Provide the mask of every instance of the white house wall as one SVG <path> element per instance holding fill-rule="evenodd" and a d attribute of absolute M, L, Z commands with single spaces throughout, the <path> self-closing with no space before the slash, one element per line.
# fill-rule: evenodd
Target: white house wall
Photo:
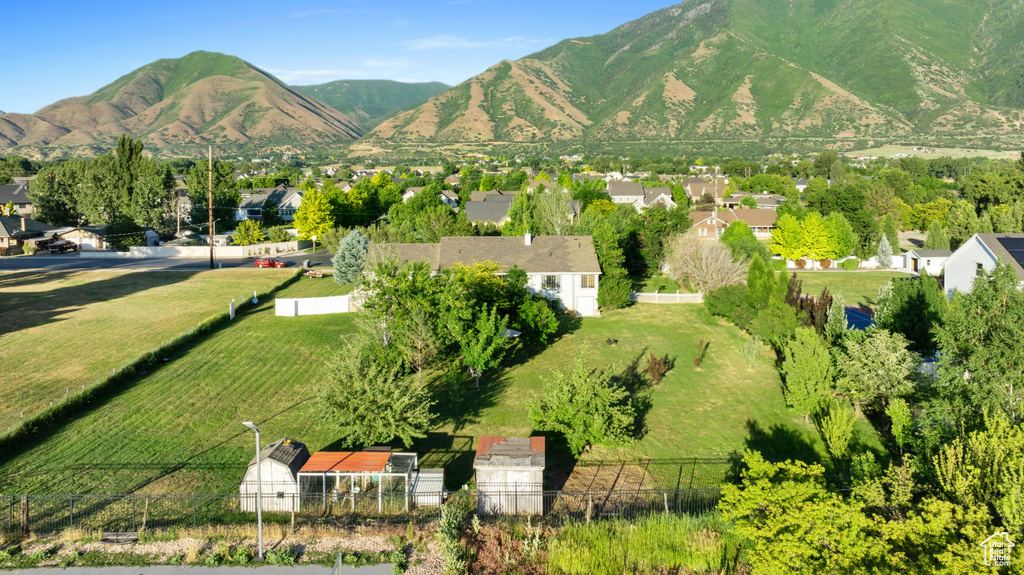
<path fill-rule="evenodd" d="M 529 274 L 527 285 L 530 292 L 539 294 L 550 300 L 560 299 L 562 309 L 569 309 L 579 312 L 583 315 L 597 315 L 592 312 L 588 314 L 584 306 L 579 305 L 580 298 L 593 298 L 592 311 L 597 309 L 597 295 L 600 278 L 600 274 Z M 555 275 L 559 277 L 559 289 L 542 289 L 543 277 L 547 275 Z M 595 275 L 594 288 L 582 288 L 582 275 Z"/>
<path fill-rule="evenodd" d="M 966 294 L 971 291 L 974 279 L 977 274 L 977 264 L 981 263 L 985 272 L 991 272 L 995 267 L 998 260 L 994 254 L 990 252 L 976 234 L 970 238 L 953 253 L 947 260 L 945 266 L 945 285 L 947 296 L 951 297 L 954 291 L 959 291 Z"/>

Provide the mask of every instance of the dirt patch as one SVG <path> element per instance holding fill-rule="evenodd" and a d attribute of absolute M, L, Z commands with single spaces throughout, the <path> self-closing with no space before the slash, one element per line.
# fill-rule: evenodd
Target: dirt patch
<path fill-rule="evenodd" d="M 651 479 L 647 470 L 636 464 L 623 463 L 618 465 L 584 466 L 577 465 L 570 474 L 563 488 L 566 491 L 595 491 L 634 490 L 647 489 L 651 488 Z"/>
<path fill-rule="evenodd" d="M 663 97 L 667 102 L 676 103 L 692 103 L 696 97 L 696 92 L 684 83 L 679 80 L 671 73 L 667 73 L 664 77 L 665 88 L 664 89 Z"/>
<path fill-rule="evenodd" d="M 468 570 L 469 575 L 481 575 L 499 573 L 515 573 L 523 575 L 540 575 L 546 572 L 546 552 L 544 548 L 547 542 L 554 539 L 555 531 L 548 527 L 534 526 L 528 522 L 524 524 L 515 523 L 494 525 L 482 525 L 476 533 L 471 531 L 463 537 L 463 543 L 468 547 L 475 550 L 476 556 Z"/>

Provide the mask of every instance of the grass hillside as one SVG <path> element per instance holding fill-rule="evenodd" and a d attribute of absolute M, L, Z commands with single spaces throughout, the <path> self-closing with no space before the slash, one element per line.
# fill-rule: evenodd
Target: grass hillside
<path fill-rule="evenodd" d="M 296 91 L 319 100 L 358 122 L 363 129 L 370 129 L 387 117 L 397 112 L 419 104 L 431 97 L 449 88 L 449 86 L 440 82 L 420 83 L 406 83 L 388 80 L 339 80 L 323 84 L 291 87 Z"/>
<path fill-rule="evenodd" d="M 335 109 L 290 88 L 269 74 L 234 56 L 200 51 L 175 59 L 162 59 L 135 70 L 90 95 L 62 100 L 31 114 L 7 114 L 0 121 L 0 151 L 15 149 L 23 155 L 43 156 L 60 152 L 93 153 L 108 150 L 121 134 L 127 132 L 145 141 L 147 148 L 161 155 L 192 154 L 196 146 L 213 144 L 223 151 L 272 149 L 286 151 L 339 144 L 357 139 L 364 132 L 355 121 Z"/>
<path fill-rule="evenodd" d="M 1024 15 L 1013 0 L 931 2 L 924 0 L 822 0 L 804 3 L 787 0 L 691 0 L 650 14 L 601 35 L 567 40 L 517 61 L 505 61 L 435 97 L 418 108 L 385 121 L 365 138 L 370 141 L 452 143 L 482 141 L 511 142 L 746 139 L 765 141 L 788 138 L 890 139 L 911 136 L 975 139 L 986 138 L 1020 139 L 1017 127 L 1024 119 L 1024 78 L 1017 63 L 1024 54 Z"/>

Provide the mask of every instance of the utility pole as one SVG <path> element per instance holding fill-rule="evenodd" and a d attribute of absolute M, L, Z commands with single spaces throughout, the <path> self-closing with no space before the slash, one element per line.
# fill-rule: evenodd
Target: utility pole
<path fill-rule="evenodd" d="M 209 225 L 210 260 L 210 269 L 214 269 L 214 249 L 213 218 L 213 208 L 212 204 L 213 200 L 212 195 L 212 146 L 209 147 L 208 180 L 208 203 Z"/>

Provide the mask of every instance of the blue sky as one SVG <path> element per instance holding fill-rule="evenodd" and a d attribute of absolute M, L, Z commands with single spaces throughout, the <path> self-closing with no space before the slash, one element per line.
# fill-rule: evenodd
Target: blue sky
<path fill-rule="evenodd" d="M 604 0 L 505 1 L 489 0 L 365 0 L 297 2 L 236 1 L 120 2 L 63 2 L 19 0 L 4 7 L 5 44 L 0 54 L 0 111 L 31 113 L 62 98 L 86 95 L 145 64 L 161 58 L 175 58 L 200 49 L 236 55 L 292 84 L 315 84 L 338 79 L 390 79 L 402 81 L 438 81 L 455 85 L 505 58 L 517 59 L 564 39 L 603 33 L 621 24 L 671 4 L 673 0 L 635 0 L 629 3 Z"/>

